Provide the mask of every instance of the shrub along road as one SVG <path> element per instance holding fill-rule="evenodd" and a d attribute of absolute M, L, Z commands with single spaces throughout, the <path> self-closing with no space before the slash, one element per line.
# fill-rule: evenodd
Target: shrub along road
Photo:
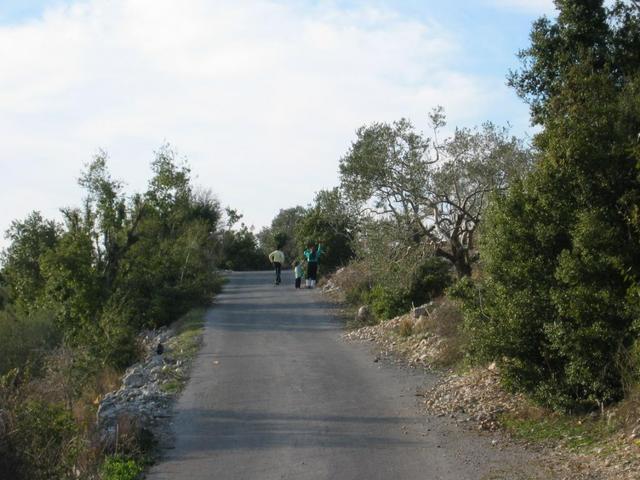
<path fill-rule="evenodd" d="M 333 313 L 334 307 L 324 302 L 317 292 L 293 289 L 290 272 L 284 272 L 284 285 L 273 287 L 271 273 L 251 273 L 232 274 L 229 283 L 207 315 L 203 347 L 195 361 L 190 380 L 176 407 L 173 423 L 176 445 L 165 453 L 163 461 L 152 468 L 148 478 L 153 480 L 206 479 L 428 479 L 432 480 L 550 478 L 530 454 L 514 447 L 497 448 L 490 437 L 464 431 L 445 418 L 428 417 L 421 409 L 416 391 L 436 382 L 435 376 L 373 361 L 374 357 L 366 347 L 345 343 L 341 338 L 342 324 Z"/>

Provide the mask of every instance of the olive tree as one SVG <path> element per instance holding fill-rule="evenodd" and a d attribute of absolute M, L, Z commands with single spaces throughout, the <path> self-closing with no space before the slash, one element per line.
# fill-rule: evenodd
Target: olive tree
<path fill-rule="evenodd" d="M 417 132 L 411 122 L 405 119 L 391 123 L 377 123 L 359 128 L 356 139 L 340 162 L 341 185 L 351 201 L 359 207 L 361 216 L 390 219 L 416 244 L 428 244 L 436 255 L 446 259 L 454 266 L 459 277 L 469 276 L 475 257 L 475 233 L 491 193 L 505 189 L 511 180 L 529 169 L 532 162 L 532 154 L 519 139 L 510 135 L 508 130 L 488 122 L 475 129 L 459 128 L 449 137 L 439 140 L 439 132 L 447 125 L 443 109 L 439 106 L 429 115 L 433 135 L 429 137 Z"/>

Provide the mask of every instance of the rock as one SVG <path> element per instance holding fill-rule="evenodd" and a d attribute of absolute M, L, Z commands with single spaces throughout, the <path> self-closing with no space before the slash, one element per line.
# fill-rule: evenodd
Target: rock
<path fill-rule="evenodd" d="M 426 316 L 427 312 L 427 306 L 426 304 L 421 306 L 413 308 L 413 315 L 416 320 L 422 316 Z"/>
<path fill-rule="evenodd" d="M 371 319 L 371 313 L 368 306 L 364 305 L 358 309 L 356 316 L 356 321 L 357 321 L 361 323 L 369 323 Z"/>
<path fill-rule="evenodd" d="M 136 366 L 134 369 L 128 370 L 122 380 L 123 386 L 130 388 L 134 388 L 141 387 L 145 382 L 145 378 L 143 370 L 141 366 Z"/>

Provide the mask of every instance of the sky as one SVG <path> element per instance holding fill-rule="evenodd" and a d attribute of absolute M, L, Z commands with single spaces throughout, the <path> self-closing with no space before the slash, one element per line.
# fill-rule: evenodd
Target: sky
<path fill-rule="evenodd" d="M 531 134 L 528 109 L 506 84 L 506 74 L 519 65 L 515 53 L 528 45 L 531 25 L 538 16 L 555 14 L 552 0 L 334 0 L 1 0 L 0 9 L 0 229 L 3 233 L 14 219 L 21 219 L 36 209 L 46 217 L 60 219 L 59 208 L 81 205 L 83 194 L 76 181 L 84 167 L 100 150 L 108 152 L 111 174 L 124 181 L 130 193 L 143 191 L 151 174 L 149 165 L 159 147 L 167 143 L 190 165 L 196 185 L 213 192 L 222 204 L 240 210 L 246 223 L 260 230 L 283 208 L 309 204 L 317 191 L 338 185 L 338 161 L 347 151 L 358 127 L 374 122 L 409 118 L 419 130 L 428 130 L 427 113 L 439 104 L 445 108 L 449 126 L 471 127 L 488 120 L 511 125 L 514 133 L 523 136 Z"/>

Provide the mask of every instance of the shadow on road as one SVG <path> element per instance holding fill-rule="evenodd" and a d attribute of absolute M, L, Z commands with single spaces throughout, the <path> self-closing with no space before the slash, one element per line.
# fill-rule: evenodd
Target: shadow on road
<path fill-rule="evenodd" d="M 298 448 L 317 447 L 338 447 L 362 449 L 404 447 L 423 443 L 402 439 L 402 426 L 415 422 L 415 418 L 367 416 L 332 415 L 301 415 L 261 411 L 241 412 L 230 410 L 205 410 L 195 409 L 184 412 L 185 417 L 193 416 L 199 418 L 196 430 L 190 432 L 195 443 L 209 432 L 211 436 L 206 446 L 191 445 L 190 451 L 197 450 L 201 451 L 261 449 L 286 446 Z M 397 436 L 388 434 L 395 424 L 397 428 Z"/>

